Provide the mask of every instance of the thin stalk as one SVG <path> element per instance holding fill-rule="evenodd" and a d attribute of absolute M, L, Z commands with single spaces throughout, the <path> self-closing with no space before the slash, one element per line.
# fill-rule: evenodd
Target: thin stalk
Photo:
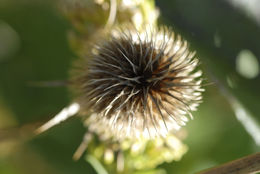
<path fill-rule="evenodd" d="M 208 169 L 197 173 L 198 174 L 255 174 L 259 172 L 260 172 L 260 152 L 258 152 L 258 153 L 241 158 L 224 164 L 219 166 Z"/>

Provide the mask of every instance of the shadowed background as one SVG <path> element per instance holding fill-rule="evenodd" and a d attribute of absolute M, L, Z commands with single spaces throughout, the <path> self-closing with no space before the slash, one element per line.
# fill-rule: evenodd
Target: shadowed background
<path fill-rule="evenodd" d="M 11 0 L 0 0 L 0 174 L 32 174 L 36 173 L 65 174 L 78 173 L 76 174 L 95 173 L 92 167 L 83 158 L 76 162 L 72 161 L 72 155 L 81 141 L 85 130 L 79 118 L 73 118 L 64 123 L 33 139 L 28 139 L 27 135 L 32 131 L 34 127 L 46 121 L 52 117 L 71 101 L 70 95 L 65 87 L 37 87 L 30 84 L 30 82 L 45 81 L 66 80 L 72 62 L 76 57 L 69 47 L 67 39 L 67 32 L 70 28 L 70 24 L 61 16 L 52 1 L 42 1 L 22 0 L 18 2 Z M 214 82 L 214 84 L 206 87 L 203 104 L 201 104 L 198 111 L 194 113 L 194 120 L 189 122 L 185 128 L 187 132 L 187 138 L 183 141 L 189 146 L 189 150 L 179 162 L 166 163 L 160 166 L 170 173 L 192 173 L 207 168 L 259 151 L 259 133 L 251 131 L 252 125 L 245 126 L 249 115 L 255 125 L 259 125 L 260 119 L 259 94 L 260 84 L 259 68 L 260 52 L 260 21 L 254 11 L 258 4 L 252 6 L 243 4 L 243 0 L 223 0 L 217 1 L 199 0 L 195 1 L 189 0 L 166 0 L 156 2 L 161 12 L 160 22 L 170 26 L 178 33 L 188 40 L 192 49 L 197 50 L 197 55 L 201 60 L 201 65 L 208 82 Z M 230 96 L 235 97 L 235 101 L 239 102 L 239 106 L 232 105 Z M 237 118 L 241 118 L 241 110 L 247 111 L 241 122 Z"/>

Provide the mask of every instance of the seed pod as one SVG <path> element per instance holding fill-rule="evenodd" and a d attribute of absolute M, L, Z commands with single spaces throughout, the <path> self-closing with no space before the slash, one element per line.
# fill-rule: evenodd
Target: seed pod
<path fill-rule="evenodd" d="M 202 100 L 201 76 L 202 72 L 195 70 L 197 66 L 198 62 L 194 52 L 189 51 L 188 43 L 170 29 L 163 27 L 154 30 L 148 29 L 139 32 L 131 27 L 130 28 L 118 29 L 112 31 L 110 36 L 96 44 L 95 48 L 89 56 L 86 62 L 81 64 L 81 69 L 74 81 L 79 91 L 78 103 L 80 104 L 82 112 L 91 115 L 87 118 L 86 122 L 90 130 L 95 132 L 104 137 L 115 137 L 116 139 L 127 138 L 144 137 L 149 138 L 157 136 L 166 136 L 169 131 L 173 131 L 178 129 L 188 121 L 187 115 L 192 118 L 190 111 L 194 111 Z"/>

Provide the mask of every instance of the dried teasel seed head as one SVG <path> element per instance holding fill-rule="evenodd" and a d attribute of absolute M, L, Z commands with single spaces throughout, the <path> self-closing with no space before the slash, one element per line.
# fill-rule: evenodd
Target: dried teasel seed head
<path fill-rule="evenodd" d="M 165 26 L 157 29 L 149 29 L 139 32 L 134 29 L 121 29 L 113 30 L 111 35 L 97 44 L 95 49 L 88 58 L 87 63 L 80 66 L 82 70 L 76 79 L 77 84 L 80 91 L 79 103 L 82 111 L 86 111 L 90 114 L 86 122 L 90 130 L 95 132 L 105 137 L 128 138 L 145 137 L 166 136 L 169 131 L 177 130 L 188 121 L 188 117 L 192 117 L 190 112 L 196 110 L 202 98 L 201 77 L 202 72 L 195 70 L 198 64 L 198 59 L 194 57 L 196 53 L 190 52 L 188 43 Z"/>

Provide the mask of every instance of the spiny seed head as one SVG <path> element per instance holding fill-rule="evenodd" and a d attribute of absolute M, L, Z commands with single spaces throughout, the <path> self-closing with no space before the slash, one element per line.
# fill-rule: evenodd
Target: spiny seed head
<path fill-rule="evenodd" d="M 195 53 L 189 51 L 187 42 L 177 36 L 168 28 L 163 27 L 161 28 L 152 30 L 150 29 L 140 32 L 134 29 L 121 29 L 114 30 L 108 38 L 97 44 L 95 49 L 90 56 L 90 60 L 80 75 L 78 79 L 80 91 L 80 98 L 79 102 L 83 111 L 90 111 L 91 113 L 87 120 L 89 129 L 105 136 L 112 136 L 117 138 L 152 137 L 159 135 L 166 136 L 169 131 L 176 130 L 185 124 L 188 120 L 187 114 L 192 117 L 190 111 L 196 110 L 202 98 L 201 93 L 203 90 L 200 85 L 202 81 L 201 76 L 201 71 L 194 71 L 199 61 L 194 57 Z"/>

